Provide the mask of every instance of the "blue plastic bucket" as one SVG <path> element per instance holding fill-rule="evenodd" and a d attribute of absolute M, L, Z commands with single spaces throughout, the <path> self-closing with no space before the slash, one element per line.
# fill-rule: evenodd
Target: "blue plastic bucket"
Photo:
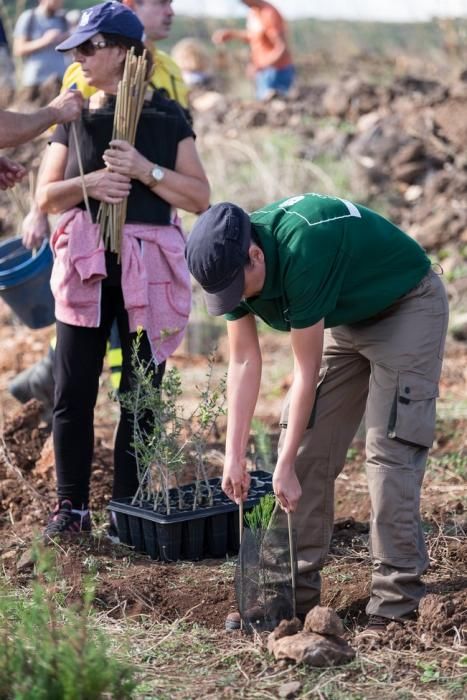
<path fill-rule="evenodd" d="M 34 254 L 23 246 L 20 238 L 11 238 L 0 242 L 0 296 L 11 308 L 24 324 L 33 329 L 45 327 L 55 322 L 54 305 L 54 300 L 50 287 L 50 278 L 53 262 L 53 257 L 47 240 L 44 240 L 40 248 Z"/>

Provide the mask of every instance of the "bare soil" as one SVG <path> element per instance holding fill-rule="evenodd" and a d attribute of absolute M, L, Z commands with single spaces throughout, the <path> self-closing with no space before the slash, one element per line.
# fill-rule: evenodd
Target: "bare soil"
<path fill-rule="evenodd" d="M 105 377 L 96 412 L 96 441 L 92 481 L 92 507 L 95 514 L 95 536 L 75 544 L 63 545 L 55 550 L 56 563 L 69 585 L 67 595 L 72 602 L 82 592 L 83 578 L 90 573 L 97 574 L 96 607 L 115 617 L 148 615 L 155 621 L 170 622 L 180 618 L 221 631 L 225 615 L 235 608 L 233 580 L 234 562 L 214 560 L 171 565 L 154 562 L 124 546 L 113 546 L 104 536 L 106 524 L 105 508 L 111 493 L 112 467 L 112 441 L 116 412 L 110 403 Z M 32 332 L 14 324 L 7 309 L 0 307 L 3 322 L 0 328 L 1 346 L 10 350 L 1 357 L 0 388 L 2 392 L 3 432 L 0 466 L 0 557 L 3 569 L 9 579 L 23 587 L 34 575 L 31 544 L 39 533 L 54 502 L 54 466 L 52 442 L 40 420 L 40 403 L 32 401 L 22 407 L 8 394 L 6 386 L 11 376 L 45 353 L 49 334 L 45 331 Z M 391 646 L 400 649 L 426 649 L 441 644 L 452 644 L 465 622 L 467 607 L 466 583 L 465 500 L 465 471 L 458 471 L 448 461 L 456 455 L 465 455 L 467 420 L 465 416 L 441 421 L 432 456 L 434 467 L 427 470 L 422 503 L 422 510 L 430 549 L 431 567 L 426 579 L 429 593 L 418 620 L 402 626 L 396 624 L 388 631 Z M 349 631 L 366 620 L 364 610 L 368 599 L 371 567 L 367 549 L 370 509 L 364 471 L 363 441 L 356 438 L 351 448 L 347 465 L 336 485 L 336 519 L 331 553 L 323 573 L 322 603 L 335 608 L 344 619 Z M 466 345 L 450 341 L 442 384 L 442 395 L 459 396 L 465 389 Z M 268 425 L 273 441 L 277 438 L 278 406 L 289 385 L 287 370 L 279 394 L 272 400 L 265 387 L 257 413 Z M 172 360 L 179 366 L 188 394 L 206 369 L 206 358 L 179 355 Z M 267 375 L 268 363 L 287 368 L 286 345 L 278 333 L 262 338 Z M 212 468 L 212 473 L 220 473 L 221 465 L 221 440 L 212 446 L 217 462 Z M 219 372 L 226 365 L 220 343 Z M 219 436 L 225 427 L 219 424 Z"/>

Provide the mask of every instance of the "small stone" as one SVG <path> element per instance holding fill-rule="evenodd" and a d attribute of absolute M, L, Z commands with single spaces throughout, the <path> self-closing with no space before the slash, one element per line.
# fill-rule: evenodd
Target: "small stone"
<path fill-rule="evenodd" d="M 201 112 L 205 112 L 213 110 L 215 108 L 225 106 L 226 109 L 225 100 L 223 95 L 217 92 L 213 91 L 208 91 L 193 99 L 193 106 L 196 111 Z"/>
<path fill-rule="evenodd" d="M 315 667 L 331 667 L 347 663 L 355 657 L 355 650 L 344 640 L 337 637 L 324 636 L 313 633 L 299 632 L 298 634 L 275 640 L 268 639 L 268 649 L 274 656 L 276 660 L 288 659 Z"/>
<path fill-rule="evenodd" d="M 271 635 L 274 639 L 278 639 L 282 637 L 293 635 L 302 630 L 302 625 L 301 621 L 297 618 L 293 618 L 292 620 L 282 620 L 279 624 L 273 631 Z"/>
<path fill-rule="evenodd" d="M 30 548 L 23 553 L 18 562 L 16 567 L 18 572 L 23 572 L 33 568 L 35 561 L 32 549 Z"/>
<path fill-rule="evenodd" d="M 300 691 L 301 687 L 301 683 L 297 681 L 293 681 L 286 683 L 281 686 L 278 691 L 278 697 L 287 699 L 292 698 Z"/>
<path fill-rule="evenodd" d="M 315 606 L 308 613 L 305 620 L 304 627 L 304 632 L 313 632 L 319 634 L 335 636 L 339 637 L 344 634 L 344 629 L 342 621 L 337 614 L 332 608 L 319 606 Z"/>

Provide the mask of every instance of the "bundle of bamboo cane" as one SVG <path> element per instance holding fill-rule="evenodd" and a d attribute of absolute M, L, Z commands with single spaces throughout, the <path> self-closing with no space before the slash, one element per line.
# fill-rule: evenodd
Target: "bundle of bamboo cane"
<path fill-rule="evenodd" d="M 134 146 L 137 127 L 143 106 L 148 82 L 146 78 L 147 71 L 146 50 L 142 56 L 136 57 L 133 48 L 127 52 L 122 80 L 119 82 L 116 100 L 116 104 L 113 127 L 112 139 L 122 139 Z M 120 259 L 121 247 L 121 234 L 125 222 L 127 209 L 127 197 L 122 202 L 115 204 L 101 203 L 97 217 L 102 238 L 107 249 L 118 254 Z"/>

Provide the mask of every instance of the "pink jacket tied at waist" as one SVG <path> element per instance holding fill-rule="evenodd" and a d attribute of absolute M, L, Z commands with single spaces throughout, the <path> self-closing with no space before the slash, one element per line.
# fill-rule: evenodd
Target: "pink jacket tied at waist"
<path fill-rule="evenodd" d="M 185 240 L 181 231 L 176 225 L 156 226 L 145 224 L 125 224 L 122 237 L 122 276 L 121 281 L 125 307 L 128 313 L 130 332 L 136 332 L 139 326 L 146 330 L 156 362 L 161 363 L 175 350 L 182 340 L 191 308 L 191 287 L 189 274 L 184 257 Z M 105 250 L 99 234 L 99 225 L 90 223 L 87 213 L 80 209 L 75 208 L 66 212 L 60 219 L 51 239 L 51 245 L 54 255 L 54 262 L 50 285 L 55 298 L 56 319 L 71 325 L 90 327 L 98 327 L 100 323 L 101 282 L 106 276 Z"/>

